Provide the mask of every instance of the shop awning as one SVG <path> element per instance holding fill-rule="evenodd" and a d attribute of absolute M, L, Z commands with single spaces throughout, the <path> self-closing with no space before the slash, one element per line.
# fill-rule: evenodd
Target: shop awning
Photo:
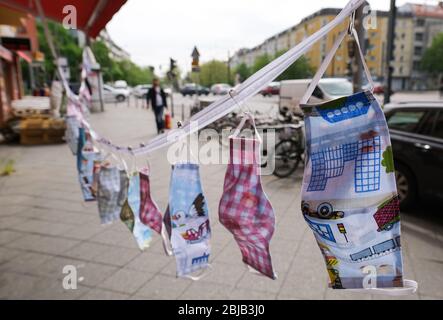
<path fill-rule="evenodd" d="M 63 8 L 67 6 L 73 6 L 76 8 L 77 16 L 77 28 L 83 31 L 90 37 L 95 38 L 99 33 L 127 1 L 128 0 L 44 0 L 40 0 L 42 5 L 43 10 L 47 18 L 61 23 L 66 16 L 63 12 Z M 16 10 L 29 13 L 35 16 L 38 16 L 38 11 L 36 6 L 34 0 L 0 0 L 0 5 L 2 5 Z"/>
<path fill-rule="evenodd" d="M 31 56 L 27 53 L 23 51 L 18 51 L 16 52 L 18 56 L 19 56 L 27 62 L 30 63 L 32 63 L 33 59 L 32 60 L 32 56 Z"/>

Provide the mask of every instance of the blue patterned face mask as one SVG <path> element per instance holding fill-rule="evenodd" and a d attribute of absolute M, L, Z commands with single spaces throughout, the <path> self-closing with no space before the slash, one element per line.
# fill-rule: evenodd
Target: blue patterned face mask
<path fill-rule="evenodd" d="M 191 277 L 191 274 L 197 271 L 206 269 L 209 265 L 210 247 L 209 243 L 210 235 L 210 227 L 208 213 L 208 208 L 204 197 L 200 180 L 199 169 L 197 164 L 178 164 L 174 166 L 170 185 L 169 206 L 168 210 L 165 216 L 165 224 L 169 234 L 172 248 L 177 261 L 177 277 L 187 276 L 194 280 L 199 278 Z"/>
<path fill-rule="evenodd" d="M 124 204 L 120 216 L 121 220 L 125 223 L 131 232 L 134 236 L 137 243 L 141 251 L 148 248 L 152 239 L 152 230 L 147 226 L 143 224 L 140 220 L 140 204 L 141 200 L 140 193 L 140 174 L 135 174 L 129 178 L 129 183 L 128 194 L 127 199 Z"/>
<path fill-rule="evenodd" d="M 390 294 L 412 293 L 416 288 L 416 283 L 403 279 L 403 266 L 400 236 L 400 215 L 391 143 L 385 118 L 379 104 L 370 92 L 364 92 L 321 104 L 304 105 L 306 133 L 307 155 L 302 192 L 302 211 L 304 219 L 312 230 L 324 258 L 330 279 L 330 286 L 335 289 L 370 289 Z M 324 63 L 310 88 L 317 84 L 325 67 Z M 379 290 L 384 288 L 393 290 Z M 368 71 L 367 76 L 371 80 Z"/>
<path fill-rule="evenodd" d="M 96 201 L 96 191 L 93 185 L 94 183 L 94 166 L 96 161 L 100 160 L 100 153 L 95 151 L 87 136 L 84 128 L 79 128 L 79 134 L 77 156 L 77 170 L 78 168 L 79 181 L 84 200 L 87 201 Z"/>

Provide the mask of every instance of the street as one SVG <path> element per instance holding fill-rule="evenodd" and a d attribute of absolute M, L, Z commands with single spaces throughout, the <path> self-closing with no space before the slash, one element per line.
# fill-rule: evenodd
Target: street
<path fill-rule="evenodd" d="M 327 289 L 328 278 L 324 262 L 313 235 L 303 219 L 300 208 L 300 189 L 303 173 L 302 167 L 291 178 L 281 179 L 271 176 L 263 176 L 263 185 L 273 205 L 277 219 L 276 231 L 271 244 L 271 254 L 279 278 L 274 281 L 249 273 L 242 262 L 240 252 L 231 234 L 219 223 L 217 209 L 222 194 L 226 165 L 201 166 L 202 185 L 209 207 L 212 232 L 211 272 L 201 280 L 177 279 L 175 275 L 175 259 L 164 254 L 160 236 L 156 235 L 150 248 L 140 253 L 132 236 L 125 225 L 119 221 L 107 226 L 100 226 L 96 203 L 83 203 L 77 176 L 75 159 L 66 145 L 26 147 L 1 144 L 0 159 L 14 159 L 16 172 L 7 177 L 0 177 L 0 299 L 244 299 L 392 299 L 393 297 Z M 419 205 L 415 211 L 402 213 L 402 243 L 406 279 L 416 280 L 420 286 L 416 295 L 393 298 L 416 299 L 443 299 L 443 211 Z M 120 145 L 137 145 L 154 137 L 156 132 L 153 113 L 132 103 L 108 104 L 104 113 L 93 114 L 90 119 L 96 131 Z M 167 205 L 171 166 L 166 160 L 166 150 L 161 150 L 149 156 L 152 172 L 151 180 L 152 196 L 163 211 Z M 256 96 L 244 108 L 267 113 L 277 111 L 278 99 Z M 78 272 L 78 289 L 64 290 L 63 285 L 64 266 L 75 266 Z M 185 104 L 186 115 L 194 99 L 175 95 L 175 121 L 181 120 L 181 105 Z M 147 161 L 140 157 L 139 162 Z"/>

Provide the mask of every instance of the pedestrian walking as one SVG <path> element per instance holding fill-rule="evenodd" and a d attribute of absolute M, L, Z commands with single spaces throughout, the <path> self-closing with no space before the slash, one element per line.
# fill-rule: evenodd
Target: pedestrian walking
<path fill-rule="evenodd" d="M 155 119 L 157 127 L 157 130 L 159 134 L 164 132 L 165 127 L 164 118 L 164 109 L 167 108 L 167 102 L 166 95 L 163 89 L 161 88 L 159 79 L 155 78 L 153 81 L 153 86 L 148 92 L 147 97 L 148 109 L 151 105 L 153 111 L 155 115 Z"/>

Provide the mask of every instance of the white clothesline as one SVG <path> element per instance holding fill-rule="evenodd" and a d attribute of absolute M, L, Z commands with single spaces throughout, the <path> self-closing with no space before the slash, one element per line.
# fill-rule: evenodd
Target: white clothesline
<path fill-rule="evenodd" d="M 217 100 L 193 116 L 178 129 L 171 130 L 166 134 L 158 136 L 142 146 L 135 148 L 117 146 L 105 138 L 96 133 L 80 112 L 77 114 L 81 117 L 81 122 L 89 131 L 93 139 L 98 143 L 109 148 L 115 152 L 121 152 L 133 155 L 138 155 L 147 154 L 162 148 L 173 144 L 181 140 L 225 116 L 234 110 L 237 106 L 242 104 L 248 99 L 255 95 L 281 74 L 299 58 L 312 48 L 312 46 L 316 43 L 353 14 L 359 7 L 365 3 L 365 0 L 351 0 L 344 8 L 333 20 L 316 32 L 254 74 L 245 81 L 235 90 Z M 43 10 L 41 10 L 40 0 L 35 0 L 40 15 L 42 19 L 47 39 L 50 44 L 51 51 L 55 59 L 57 56 L 50 32 L 46 25 L 46 21 Z M 60 66 L 57 65 L 58 71 L 69 98 L 78 102 L 78 98 L 70 89 L 68 84 L 61 71 Z"/>

